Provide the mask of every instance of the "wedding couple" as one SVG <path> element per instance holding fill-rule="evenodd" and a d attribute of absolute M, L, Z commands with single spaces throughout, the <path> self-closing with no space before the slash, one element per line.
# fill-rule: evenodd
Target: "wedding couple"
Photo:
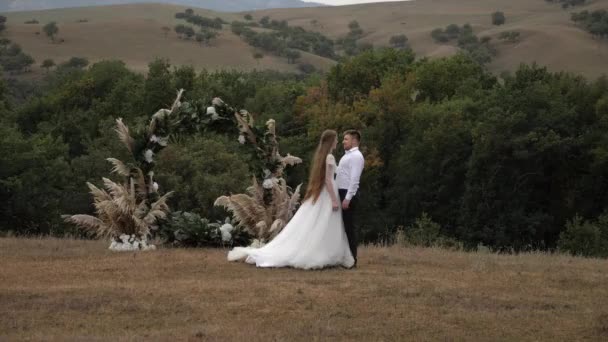
<path fill-rule="evenodd" d="M 355 267 L 357 262 L 357 240 L 354 224 L 354 211 L 356 207 L 359 182 L 364 165 L 364 159 L 358 147 L 361 139 L 360 132 L 353 130 L 345 131 L 342 142 L 346 153 L 340 161 L 338 167 L 332 153 L 338 142 L 337 132 L 333 130 L 325 130 L 322 135 L 314 156 L 307 189 L 303 202 L 293 217 L 280 233 L 271 241 L 261 248 L 245 247 L 236 247 L 228 253 L 228 260 L 233 261 L 244 259 L 248 263 L 261 267 L 291 267 L 305 269 L 316 269 L 331 266 Z"/>

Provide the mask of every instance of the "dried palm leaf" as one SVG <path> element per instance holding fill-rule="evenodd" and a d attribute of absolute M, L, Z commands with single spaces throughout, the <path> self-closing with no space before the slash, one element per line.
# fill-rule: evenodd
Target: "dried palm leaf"
<path fill-rule="evenodd" d="M 278 180 L 277 184 L 274 185 L 272 189 L 272 200 L 269 207 L 272 218 L 276 218 L 278 213 L 281 209 L 285 202 L 287 202 L 289 198 L 288 196 L 286 183 L 282 178 Z"/>
<path fill-rule="evenodd" d="M 151 205 L 150 209 L 146 215 L 142 220 L 149 225 L 154 224 L 159 218 L 162 219 L 166 218 L 169 208 L 166 202 L 169 197 L 174 193 L 170 192 L 164 195 Z"/>
<path fill-rule="evenodd" d="M 222 206 L 232 213 L 241 226 L 247 229 L 254 231 L 255 225 L 259 222 L 261 218 L 265 217 L 265 208 L 257 203 L 255 199 L 245 194 L 237 194 L 229 197 L 223 196 L 216 200 L 215 205 Z"/>
<path fill-rule="evenodd" d="M 289 203 L 287 207 L 287 212 L 282 214 L 282 218 L 286 216 L 286 221 L 290 221 L 293 216 L 295 212 L 296 208 L 300 201 L 300 197 L 301 197 L 300 191 L 302 184 L 300 184 L 292 194 L 290 198 Z"/>
<path fill-rule="evenodd" d="M 152 134 L 157 131 L 156 130 L 158 125 L 166 120 L 171 114 L 171 110 L 165 109 L 160 109 L 154 114 L 153 114 L 152 118 L 148 127 L 148 138 L 150 138 Z"/>
<path fill-rule="evenodd" d="M 254 176 L 253 179 L 253 185 L 246 189 L 250 196 L 251 196 L 255 199 L 257 203 L 261 205 L 264 203 L 264 198 L 263 200 L 264 194 L 264 190 L 262 186 L 258 183 L 256 178 Z"/>
<path fill-rule="evenodd" d="M 293 166 L 302 163 L 302 159 L 298 157 L 287 154 L 287 156 L 281 158 L 281 162 L 283 166 Z"/>
<path fill-rule="evenodd" d="M 86 183 L 90 190 L 90 192 L 94 197 L 94 202 L 98 202 L 106 200 L 110 200 L 113 198 L 106 191 L 98 188 L 94 185 L 88 182 Z"/>
<path fill-rule="evenodd" d="M 180 89 L 177 94 L 177 96 L 171 108 L 171 112 L 173 113 L 174 112 L 181 107 L 181 97 L 182 97 L 185 90 L 184 89 Z"/>
<path fill-rule="evenodd" d="M 118 134 L 120 141 L 122 141 L 130 152 L 133 153 L 134 144 L 134 140 L 130 135 L 128 127 L 123 123 L 122 118 L 120 118 L 116 120 L 117 124 L 117 126 L 115 130 Z"/>
<path fill-rule="evenodd" d="M 135 199 L 130 192 L 125 186 L 115 183 L 107 178 L 103 178 L 104 183 L 106 187 L 110 193 L 112 197 L 112 201 L 120 211 L 123 214 L 128 215 L 133 212 L 137 207 Z M 132 180 L 130 185 L 134 186 Z"/>
<path fill-rule="evenodd" d="M 136 175 L 135 178 L 135 194 L 141 196 L 146 196 L 148 192 L 148 188 L 145 181 L 145 177 L 142 170 L 139 168 L 135 168 Z M 152 186 L 152 184 L 149 185 Z"/>
<path fill-rule="evenodd" d="M 107 178 L 102 178 L 102 179 L 106 188 L 109 192 L 111 195 L 112 199 L 115 199 L 121 197 L 128 197 L 129 193 L 128 189 L 124 186 L 116 183 Z"/>
<path fill-rule="evenodd" d="M 94 233 L 99 236 L 105 236 L 112 235 L 113 229 L 101 220 L 96 217 L 88 215 L 61 215 L 65 222 L 72 223 L 90 232 Z"/>
<path fill-rule="evenodd" d="M 117 159 L 113 158 L 107 158 L 106 160 L 113 164 L 113 169 L 110 171 L 126 177 L 130 176 L 130 169 L 121 161 Z"/>
<path fill-rule="evenodd" d="M 254 235 L 258 236 L 261 239 L 265 241 L 268 238 L 267 233 L 268 224 L 264 221 L 260 221 L 254 226 L 253 231 Z"/>
<path fill-rule="evenodd" d="M 257 145 L 257 141 L 255 135 L 251 129 L 248 123 L 247 118 L 245 118 L 240 114 L 236 112 L 235 111 L 234 115 L 237 121 L 237 124 L 240 132 L 245 134 L 245 136 L 252 144 Z"/>
<path fill-rule="evenodd" d="M 276 219 L 271 226 L 270 230 L 269 231 L 272 235 L 276 235 L 277 234 L 285 227 L 286 223 L 281 219 Z"/>

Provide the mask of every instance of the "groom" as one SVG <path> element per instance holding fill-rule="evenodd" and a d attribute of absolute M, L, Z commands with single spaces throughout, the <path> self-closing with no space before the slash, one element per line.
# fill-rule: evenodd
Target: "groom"
<path fill-rule="evenodd" d="M 357 193 L 359 186 L 360 177 L 364 167 L 364 158 L 362 154 L 359 150 L 359 145 L 361 140 L 361 136 L 359 132 L 355 130 L 347 130 L 344 134 L 342 143 L 346 154 L 340 160 L 337 170 L 336 182 L 339 190 L 339 195 L 342 202 L 343 218 L 346 234 L 348 239 L 351 252 L 355 260 L 354 268 L 357 262 L 357 238 L 354 223 L 354 215 L 357 204 Z"/>

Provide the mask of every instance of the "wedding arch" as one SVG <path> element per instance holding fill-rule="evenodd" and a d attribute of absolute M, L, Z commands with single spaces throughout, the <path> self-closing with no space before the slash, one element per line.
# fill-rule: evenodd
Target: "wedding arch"
<path fill-rule="evenodd" d="M 200 134 L 210 130 L 230 134 L 238 134 L 238 142 L 247 146 L 254 157 L 252 183 L 245 193 L 218 197 L 214 205 L 223 207 L 232 213 L 238 229 L 246 230 L 258 243 L 265 243 L 278 234 L 291 218 L 300 200 L 300 185 L 294 190 L 287 186 L 282 174 L 286 167 L 300 164 L 303 160 L 294 156 L 280 154 L 276 133 L 276 124 L 274 120 L 268 120 L 263 127 L 256 127 L 253 116 L 245 109 L 237 109 L 225 103 L 219 98 L 214 98 L 211 102 L 193 101 L 182 101 L 184 90 L 180 89 L 170 109 L 161 109 L 153 114 L 147 127 L 133 135 L 120 117 L 116 121 L 116 133 L 133 158 L 129 163 L 113 158 L 106 159 L 113 165 L 112 172 L 122 177 L 124 182 L 118 183 L 103 177 L 103 189 L 87 182 L 92 195 L 96 215 L 63 215 L 64 220 L 74 224 L 100 237 L 110 238 L 110 249 L 116 251 L 145 250 L 156 249 L 148 243 L 148 236 L 157 229 L 160 220 L 166 219 L 170 210 L 167 201 L 172 192 L 161 195 L 154 177 L 155 156 L 168 146 L 172 134 L 178 133 Z M 222 234 L 229 234 L 234 227 L 228 223 L 222 227 Z"/>

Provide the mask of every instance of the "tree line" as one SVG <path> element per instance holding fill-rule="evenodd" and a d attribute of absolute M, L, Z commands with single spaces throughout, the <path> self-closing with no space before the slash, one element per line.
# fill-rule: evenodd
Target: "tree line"
<path fill-rule="evenodd" d="M 272 72 L 201 71 L 186 66 L 174 67 L 162 59 L 151 63 L 147 76 L 133 73 L 121 61 L 104 61 L 85 68 L 60 68 L 52 71 L 31 96 L 27 86 L 0 86 L 0 165 L 1 230 L 20 234 L 79 233 L 61 221 L 60 214 L 90 213 L 92 209 L 86 181 L 99 185 L 101 177 L 108 177 L 110 169 L 105 157 L 129 160 L 113 133 L 114 121 L 119 114 L 132 128 L 143 127 L 155 111 L 172 103 L 177 88 L 186 88 L 186 99 L 201 107 L 217 96 L 239 108 L 247 108 L 260 126 L 270 118 L 275 118 L 282 154 L 290 153 L 304 158 L 304 165 L 287 172 L 286 179 L 293 188 L 304 181 L 319 134 L 325 129 L 361 129 L 366 165 L 361 185 L 359 227 L 363 241 L 374 242 L 390 240 L 397 231 L 471 248 L 482 244 L 501 251 L 549 250 L 561 249 L 584 255 L 604 255 L 608 249 L 608 118 L 608 78 L 591 80 L 565 72 L 553 73 L 538 65 L 525 65 L 499 79 L 466 54 L 440 59 L 416 59 L 410 49 L 385 49 L 369 50 L 339 63 L 324 76 L 301 76 Z M 169 147 L 158 156 L 155 177 L 161 193 L 176 190 L 169 207 L 213 222 L 225 219 L 226 213 L 212 205 L 217 196 L 241 192 L 249 185 L 248 157 L 234 136 L 195 130 L 175 134 Z M 168 226 L 180 229 L 175 221 Z"/>

